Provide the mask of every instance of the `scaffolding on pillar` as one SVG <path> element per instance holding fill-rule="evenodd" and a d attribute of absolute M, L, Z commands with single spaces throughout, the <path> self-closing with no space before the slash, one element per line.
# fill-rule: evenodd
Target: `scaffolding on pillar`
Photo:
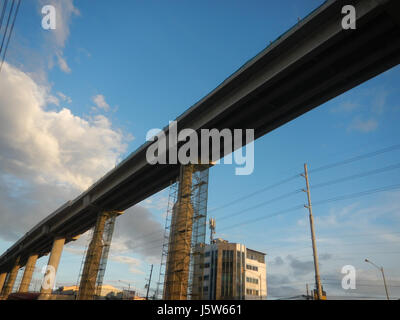
<path fill-rule="evenodd" d="M 97 298 L 101 296 L 102 287 L 103 283 L 104 276 L 107 264 L 108 256 L 111 245 L 112 238 L 114 230 L 116 218 L 116 215 L 112 215 L 106 222 L 104 231 L 103 236 L 103 246 L 102 253 L 99 266 L 98 275 L 96 281 L 96 294 L 95 294 Z"/>
<path fill-rule="evenodd" d="M 206 233 L 207 209 L 208 189 L 209 167 L 197 166 L 198 170 L 194 172 L 193 177 L 192 196 L 193 216 L 193 220 L 191 250 L 189 273 L 188 298 L 191 300 L 198 300 L 203 298 L 204 257 L 204 253 Z"/>
<path fill-rule="evenodd" d="M 163 294 L 163 298 L 175 300 L 194 299 L 201 299 L 203 287 L 203 269 L 207 211 L 208 185 L 208 177 L 209 165 L 186 165 L 181 167 L 179 182 L 171 184 L 166 219 L 166 225 L 164 235 L 165 239 L 163 247 L 160 271 L 159 283 L 164 279 Z"/>
<path fill-rule="evenodd" d="M 96 223 L 93 229 L 92 236 L 87 248 L 83 265 L 81 268 L 81 273 L 79 285 L 79 290 L 77 295 L 77 299 L 84 300 L 91 300 L 96 298 L 101 295 L 101 289 L 105 271 L 115 223 L 115 217 L 123 213 L 119 211 L 104 211 L 98 214 Z"/>
<path fill-rule="evenodd" d="M 168 254 L 169 236 L 173 207 L 177 200 L 178 186 L 178 182 L 173 180 L 170 184 L 166 214 L 165 215 L 165 225 L 162 248 L 160 266 L 159 274 L 156 291 L 154 297 L 156 299 L 162 299 L 164 290 L 164 283 L 166 268 L 167 258 Z"/>
<path fill-rule="evenodd" d="M 83 254 L 80 268 L 76 285 L 76 289 L 79 290 L 79 288 L 83 272 L 85 261 L 90 243 L 92 239 L 94 230 L 94 227 L 93 227 L 87 231 L 87 241 Z"/>

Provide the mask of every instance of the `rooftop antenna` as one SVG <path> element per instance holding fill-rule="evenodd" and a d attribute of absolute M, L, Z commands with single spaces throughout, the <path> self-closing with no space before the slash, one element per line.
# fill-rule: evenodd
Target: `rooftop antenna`
<path fill-rule="evenodd" d="M 210 243 L 211 245 L 214 241 L 214 237 L 216 228 L 216 222 L 215 218 L 210 218 L 209 220 L 210 236 Z"/>

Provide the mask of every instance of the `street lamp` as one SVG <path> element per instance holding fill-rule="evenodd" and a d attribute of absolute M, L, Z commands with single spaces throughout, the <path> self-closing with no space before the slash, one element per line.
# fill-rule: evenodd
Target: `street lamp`
<path fill-rule="evenodd" d="M 365 259 L 365 263 L 366 262 L 371 264 L 379 270 L 381 271 L 383 279 L 385 290 L 387 298 L 387 300 L 389 300 L 389 296 L 387 286 L 385 277 L 384 272 L 384 270 L 382 266 L 380 267 L 375 264 L 371 261 L 367 259 Z"/>

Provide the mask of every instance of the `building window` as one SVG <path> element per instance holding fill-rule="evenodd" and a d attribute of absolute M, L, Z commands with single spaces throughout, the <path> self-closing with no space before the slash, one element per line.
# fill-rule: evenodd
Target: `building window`
<path fill-rule="evenodd" d="M 232 298 L 233 296 L 233 250 L 223 250 L 222 253 L 222 258 L 221 265 L 222 263 L 221 285 L 221 297 L 228 297 Z"/>
<path fill-rule="evenodd" d="M 210 263 L 205 263 L 204 266 L 204 268 L 209 268 L 210 267 Z"/>
<path fill-rule="evenodd" d="M 209 279 L 209 275 L 205 275 L 204 277 L 204 281 L 208 281 Z"/>
<path fill-rule="evenodd" d="M 246 289 L 246 293 L 247 295 L 251 295 L 258 296 L 259 295 L 259 291 L 257 290 L 250 289 Z"/>
<path fill-rule="evenodd" d="M 258 284 L 258 279 L 256 278 L 246 277 L 246 281 L 250 283 Z"/>
<path fill-rule="evenodd" d="M 246 264 L 246 269 L 256 271 L 258 271 L 258 267 L 257 266 L 247 265 Z"/>
<path fill-rule="evenodd" d="M 210 255 L 210 251 L 206 251 L 208 252 L 205 252 L 205 257 L 209 257 Z"/>
<path fill-rule="evenodd" d="M 253 260 L 258 261 L 260 263 L 265 264 L 265 255 L 257 252 L 255 252 L 249 249 L 247 249 L 247 258 Z"/>

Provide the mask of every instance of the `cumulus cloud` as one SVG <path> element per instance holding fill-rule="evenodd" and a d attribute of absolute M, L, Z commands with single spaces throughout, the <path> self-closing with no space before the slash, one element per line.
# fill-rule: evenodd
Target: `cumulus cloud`
<path fill-rule="evenodd" d="M 123 215 L 118 218 L 115 228 L 116 241 L 119 245 L 121 252 L 126 252 L 126 251 L 139 254 L 143 256 L 147 257 L 156 263 L 159 263 L 163 241 L 164 228 L 160 223 L 153 218 L 149 210 L 141 206 L 135 206 L 135 207 L 128 209 Z"/>
<path fill-rule="evenodd" d="M 1 123 L 0 144 L 3 151 L 0 160 L 3 171 L 21 178 L 32 177 L 35 182 L 69 184 L 80 190 L 86 189 L 97 178 L 114 166 L 120 154 L 126 150 L 126 146 L 122 133 L 113 129 L 109 120 L 101 115 L 88 119 L 84 119 L 75 115 L 68 109 L 64 108 L 59 111 L 45 109 L 46 96 L 46 89 L 39 86 L 25 73 L 9 65 L 5 65 L 0 82 L 0 119 Z"/>
<path fill-rule="evenodd" d="M 0 234 L 1 239 L 14 241 L 38 222 L 66 201 L 74 198 L 114 166 L 126 149 L 126 138 L 121 131 L 113 129 L 110 120 L 102 115 L 85 119 L 73 114 L 67 107 L 57 110 L 49 109 L 49 89 L 39 85 L 27 74 L 5 62 L 0 79 Z M 162 242 L 163 228 L 160 223 L 153 218 L 149 210 L 140 205 L 129 209 L 117 219 L 112 249 L 116 256 L 124 256 L 129 253 L 136 253 L 159 263 Z M 87 234 L 71 245 L 71 253 L 82 254 L 82 249 L 87 243 Z M 59 91 L 56 95 L 65 102 L 71 99 Z M 124 264 L 129 264 L 132 270 L 136 270 L 132 260 L 124 260 Z"/>
<path fill-rule="evenodd" d="M 48 215 L 50 208 L 54 209 L 65 201 L 72 198 L 88 187 L 96 180 L 113 167 L 127 147 L 125 139 L 121 131 L 113 129 L 110 121 L 101 115 L 86 119 L 75 115 L 69 109 L 53 110 L 48 108 L 50 94 L 49 89 L 39 85 L 27 74 L 5 62 L 0 79 L 0 208 L 0 235 L 13 238 L 18 233 L 29 228 L 42 217 Z"/>

